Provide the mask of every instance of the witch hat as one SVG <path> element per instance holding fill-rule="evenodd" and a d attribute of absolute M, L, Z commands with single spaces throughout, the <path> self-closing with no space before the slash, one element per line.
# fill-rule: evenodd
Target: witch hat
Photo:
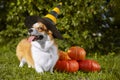
<path fill-rule="evenodd" d="M 32 28 L 33 24 L 37 23 L 38 22 L 42 22 L 47 28 L 47 29 L 52 31 L 53 35 L 54 38 L 63 39 L 63 38 L 60 33 L 57 29 L 55 25 L 56 25 L 58 15 L 60 12 L 60 8 L 62 5 L 62 3 L 58 3 L 60 4 L 57 6 L 50 12 L 42 18 L 41 18 L 38 16 L 30 16 L 26 17 L 25 21 L 25 25 L 29 28 Z"/>

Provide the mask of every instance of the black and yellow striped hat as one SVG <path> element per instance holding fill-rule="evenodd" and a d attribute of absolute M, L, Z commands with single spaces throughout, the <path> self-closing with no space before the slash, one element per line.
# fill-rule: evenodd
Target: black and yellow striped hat
<path fill-rule="evenodd" d="M 62 4 L 63 3 L 59 3 L 59 5 L 53 9 L 50 13 L 45 16 L 45 18 L 46 18 L 50 19 L 53 24 L 56 24 L 57 19 L 58 15 L 59 13 L 60 15 L 60 8 Z"/>
<path fill-rule="evenodd" d="M 25 25 L 29 28 L 31 28 L 33 25 L 34 24 L 38 22 L 41 22 L 46 25 L 47 29 L 52 31 L 53 35 L 54 38 L 63 39 L 60 33 L 57 29 L 55 25 L 56 25 L 58 15 L 60 14 L 60 8 L 62 5 L 62 3 L 59 3 L 57 7 L 56 5 L 55 9 L 54 7 L 53 10 L 46 15 L 42 18 L 41 18 L 38 16 L 30 16 L 26 17 L 25 21 Z"/>

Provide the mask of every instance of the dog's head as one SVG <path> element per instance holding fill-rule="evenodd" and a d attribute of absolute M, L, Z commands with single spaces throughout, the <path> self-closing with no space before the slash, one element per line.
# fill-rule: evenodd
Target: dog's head
<path fill-rule="evenodd" d="M 48 36 L 52 38 L 52 32 L 46 28 L 46 27 L 43 23 L 39 22 L 38 22 L 34 24 L 33 24 L 32 28 L 28 29 L 28 33 L 31 37 L 30 36 L 30 41 L 44 41 L 48 40 Z"/>

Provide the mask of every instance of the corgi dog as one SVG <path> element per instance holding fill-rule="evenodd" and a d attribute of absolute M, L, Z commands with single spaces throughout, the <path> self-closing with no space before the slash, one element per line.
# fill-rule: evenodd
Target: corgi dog
<path fill-rule="evenodd" d="M 16 54 L 20 62 L 19 67 L 24 67 L 22 66 L 26 63 L 28 64 L 28 68 L 29 67 L 35 68 L 36 72 L 41 73 L 45 72 L 46 71 L 51 71 L 49 72 L 53 73 L 53 69 L 59 57 L 58 54 L 58 50 L 57 43 L 56 45 L 53 35 L 52 37 L 52 32 L 46 28 L 46 27 L 42 22 L 38 22 L 32 25 L 34 26 L 28 30 L 28 34 L 31 36 L 28 38 L 22 39 L 18 44 L 16 50 Z"/>

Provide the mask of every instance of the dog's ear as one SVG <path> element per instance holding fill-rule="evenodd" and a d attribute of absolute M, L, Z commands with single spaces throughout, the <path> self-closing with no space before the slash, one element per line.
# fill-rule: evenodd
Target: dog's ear
<path fill-rule="evenodd" d="M 51 30 L 48 30 L 48 34 L 52 34 L 51 35 L 53 34 Z"/>
<path fill-rule="evenodd" d="M 51 41 L 52 39 L 53 41 L 54 36 L 53 38 L 53 34 L 51 30 L 48 30 L 47 34 L 49 35 Z"/>

